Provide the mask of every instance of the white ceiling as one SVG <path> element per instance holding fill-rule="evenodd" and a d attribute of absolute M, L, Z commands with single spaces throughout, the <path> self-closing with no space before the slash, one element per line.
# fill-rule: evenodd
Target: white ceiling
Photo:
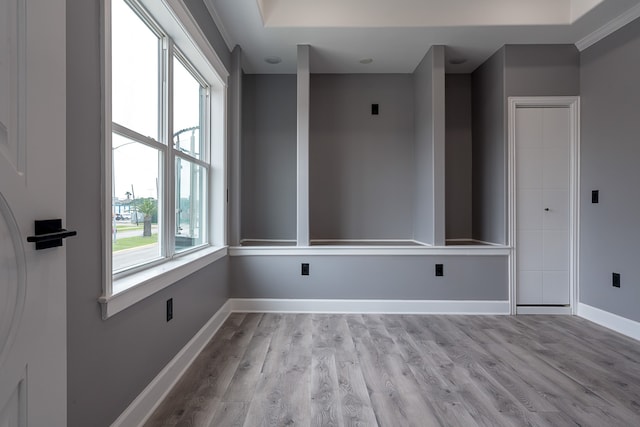
<path fill-rule="evenodd" d="M 237 45 L 242 46 L 244 71 L 248 73 L 296 73 L 296 44 L 307 44 L 311 46 L 311 72 L 316 73 L 411 73 L 433 44 L 447 45 L 447 61 L 465 60 L 461 65 L 447 64 L 447 71 L 464 73 L 472 71 L 504 44 L 577 43 L 619 16 L 632 17 L 640 15 L 640 0 L 204 0 L 230 49 Z M 273 65 L 265 62 L 265 57 L 279 57 L 283 62 Z M 373 58 L 371 64 L 361 64 L 360 59 Z"/>

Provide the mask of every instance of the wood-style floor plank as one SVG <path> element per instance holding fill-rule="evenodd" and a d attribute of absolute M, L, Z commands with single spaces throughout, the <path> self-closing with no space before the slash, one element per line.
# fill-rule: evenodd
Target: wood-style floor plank
<path fill-rule="evenodd" d="M 567 316 L 456 316 L 236 313 L 231 315 L 145 425 L 149 427 L 158 426 L 248 427 L 253 426 L 320 426 L 359 427 L 380 426 L 640 426 L 640 343 L 579 318 Z"/>

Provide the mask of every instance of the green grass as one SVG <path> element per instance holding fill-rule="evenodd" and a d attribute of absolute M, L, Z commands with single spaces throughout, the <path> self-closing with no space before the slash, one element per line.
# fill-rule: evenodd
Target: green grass
<path fill-rule="evenodd" d="M 142 223 L 139 225 L 132 224 L 130 225 L 122 225 L 120 224 L 116 225 L 116 230 L 119 231 L 141 230 L 143 229 L 143 225 Z"/>
<path fill-rule="evenodd" d="M 140 236 L 132 237 L 118 238 L 113 244 L 113 253 L 121 250 L 134 248 L 155 243 L 157 243 L 158 239 L 158 234 L 154 234 L 149 237 L 144 237 Z"/>

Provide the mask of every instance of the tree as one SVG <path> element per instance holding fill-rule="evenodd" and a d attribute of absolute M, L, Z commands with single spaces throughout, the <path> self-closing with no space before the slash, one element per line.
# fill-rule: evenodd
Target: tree
<path fill-rule="evenodd" d="M 155 200 L 151 198 L 146 198 L 141 200 L 137 207 L 138 211 L 144 214 L 143 232 L 143 236 L 147 237 L 151 235 L 151 224 L 152 216 L 156 213 L 157 204 Z"/>

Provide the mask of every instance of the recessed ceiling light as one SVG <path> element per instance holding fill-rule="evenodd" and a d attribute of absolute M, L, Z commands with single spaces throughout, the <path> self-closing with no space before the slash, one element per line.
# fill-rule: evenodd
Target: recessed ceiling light
<path fill-rule="evenodd" d="M 363 64 L 367 65 L 372 63 L 373 61 L 373 59 L 371 58 L 365 58 L 358 61 L 362 64 Z"/>
<path fill-rule="evenodd" d="M 282 62 L 282 60 L 280 57 L 274 56 L 269 56 L 265 58 L 264 59 L 264 60 L 266 63 L 274 65 Z"/>
<path fill-rule="evenodd" d="M 460 65 L 465 63 L 468 61 L 464 58 L 455 58 L 449 60 L 449 64 L 454 65 Z"/>

